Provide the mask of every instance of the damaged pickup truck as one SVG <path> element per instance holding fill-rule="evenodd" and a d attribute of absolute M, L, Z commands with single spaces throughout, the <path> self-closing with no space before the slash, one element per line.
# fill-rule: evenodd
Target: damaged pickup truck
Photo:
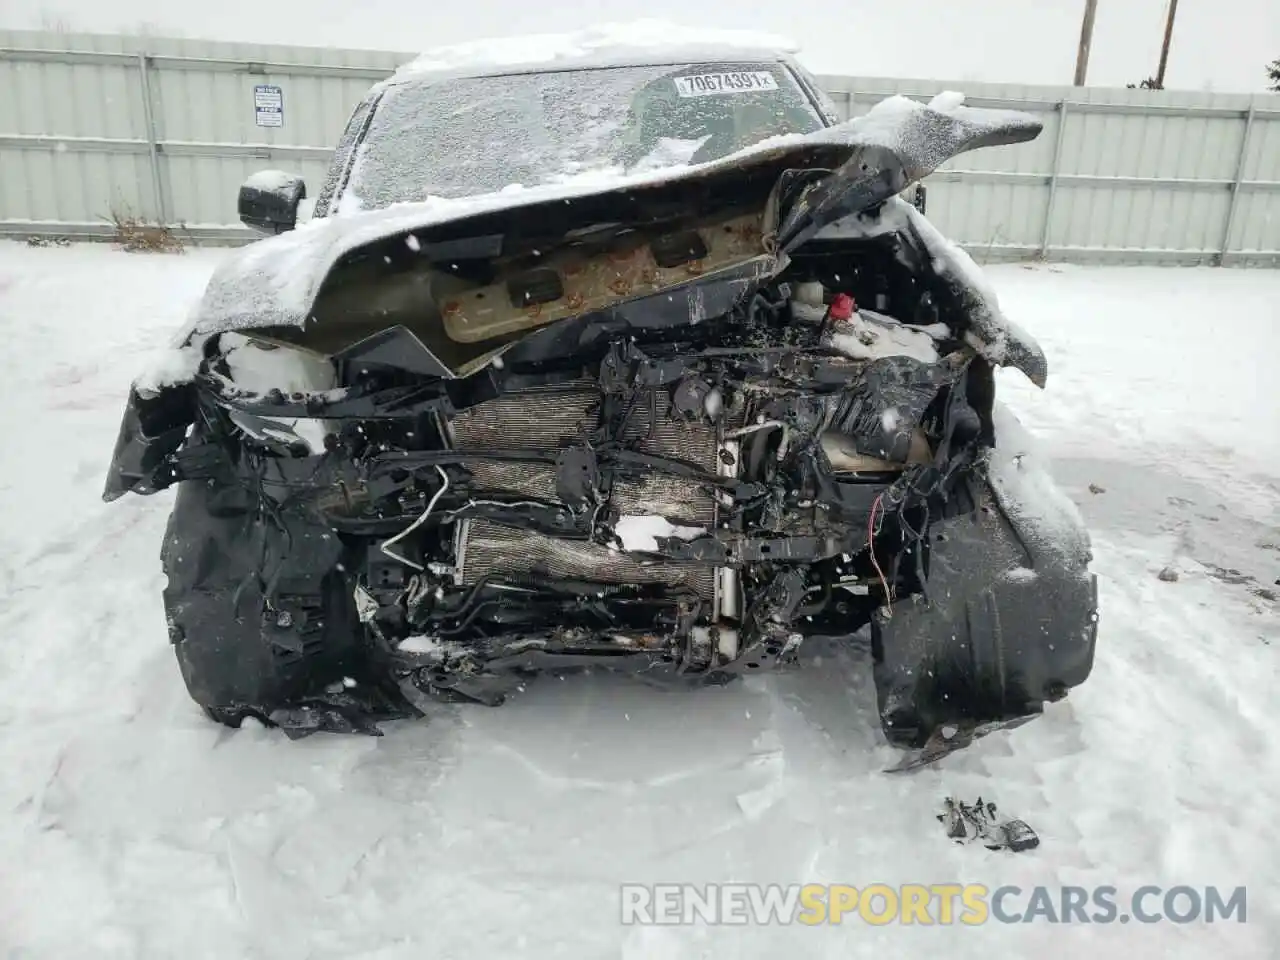
<path fill-rule="evenodd" d="M 811 637 L 842 643 L 869 627 L 880 720 L 889 743 L 934 756 L 1035 716 L 1090 675 L 1098 624 L 1089 539 L 1072 505 L 1037 465 L 1014 419 L 994 402 L 995 367 L 1010 366 L 1043 387 L 1048 369 L 1040 346 L 1006 320 L 973 262 L 899 194 L 957 153 L 1036 138 L 1041 124 L 1022 113 L 973 109 L 946 93 L 927 105 L 894 97 L 846 123 L 788 55 L 680 49 L 669 55 L 465 72 L 408 67 L 374 88 L 354 112 L 307 224 L 296 225 L 304 184 L 286 173 L 261 173 L 241 188 L 241 218 L 272 236 L 228 256 L 166 360 L 133 383 L 105 489 L 106 500 L 179 486 L 162 552 L 168 629 L 188 691 L 213 719 L 233 725 L 252 715 L 297 737 L 318 730 L 377 733 L 380 720 L 422 715 L 433 700 L 495 704 L 538 672 L 602 666 L 673 684 L 719 684 L 796 662 Z"/>

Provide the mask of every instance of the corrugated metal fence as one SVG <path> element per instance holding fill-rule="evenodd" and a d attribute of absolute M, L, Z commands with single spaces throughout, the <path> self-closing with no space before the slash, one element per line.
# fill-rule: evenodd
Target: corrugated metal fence
<path fill-rule="evenodd" d="M 0 234 L 109 236 L 113 213 L 181 227 L 193 240 L 238 241 L 251 236 L 235 224 L 235 191 L 247 175 L 266 166 L 295 170 L 317 187 L 349 111 L 368 87 L 411 56 L 404 53 L 283 47 L 130 36 L 0 31 Z M 1087 261 L 1280 265 L 1280 96 L 1026 86 L 823 76 L 822 83 L 849 116 L 894 93 L 926 97 L 944 89 L 961 89 L 973 105 L 1017 108 L 1043 114 L 1047 129 L 1033 144 L 981 151 L 958 158 L 930 178 L 929 213 L 941 229 L 983 259 L 1034 257 Z"/>

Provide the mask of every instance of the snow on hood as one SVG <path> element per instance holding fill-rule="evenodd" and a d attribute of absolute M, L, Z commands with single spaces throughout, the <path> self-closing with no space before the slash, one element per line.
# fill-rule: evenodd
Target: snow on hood
<path fill-rule="evenodd" d="M 604 23 L 577 32 L 482 39 L 430 49 L 401 67 L 390 81 L 424 73 L 448 75 L 479 75 L 514 68 L 543 67 L 565 68 L 606 63 L 628 63 L 657 54 L 678 59 L 696 51 L 697 58 L 712 54 L 773 56 L 798 52 L 799 46 L 788 38 L 750 30 L 689 27 L 658 19 L 641 19 L 637 21 Z"/>
<path fill-rule="evenodd" d="M 930 172 L 953 156 L 952 141 L 940 128 L 941 124 L 972 123 L 976 116 L 982 116 L 981 124 L 993 128 L 1008 123 L 1016 123 L 1026 119 L 1026 115 L 1016 111 L 986 109 L 978 112 L 964 105 L 965 95 L 955 91 L 944 91 L 936 96 L 926 105 L 903 95 L 895 95 L 878 102 L 874 108 L 860 118 L 859 139 L 861 144 L 884 147 L 921 164 Z M 916 123 L 927 116 L 936 123 Z"/>
<path fill-rule="evenodd" d="M 699 165 L 675 166 L 641 172 L 599 171 L 529 188 L 512 185 L 498 192 L 457 199 L 436 198 L 314 219 L 287 233 L 253 243 L 225 260 L 213 274 L 187 336 L 264 326 L 304 326 L 324 278 L 344 255 L 380 240 L 493 211 L 520 208 L 551 200 L 566 200 L 628 188 L 656 185 L 768 162 L 809 148 L 878 146 L 920 153 L 918 116 L 929 110 L 933 125 L 960 124 L 993 131 L 1009 125 L 1026 124 L 1028 116 L 1013 111 L 975 110 L 960 105 L 959 98 L 939 99 L 930 107 L 897 95 L 882 101 L 861 117 L 811 133 L 773 136 L 728 156 Z"/>

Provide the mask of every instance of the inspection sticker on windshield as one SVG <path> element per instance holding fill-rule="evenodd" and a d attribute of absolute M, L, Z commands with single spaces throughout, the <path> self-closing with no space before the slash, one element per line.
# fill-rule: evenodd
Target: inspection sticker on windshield
<path fill-rule="evenodd" d="M 678 77 L 674 78 L 679 96 L 685 98 L 712 95 L 743 93 L 762 90 L 778 90 L 778 85 L 773 73 L 766 71 L 750 71 L 748 72 L 732 72 L 712 73 Z"/>

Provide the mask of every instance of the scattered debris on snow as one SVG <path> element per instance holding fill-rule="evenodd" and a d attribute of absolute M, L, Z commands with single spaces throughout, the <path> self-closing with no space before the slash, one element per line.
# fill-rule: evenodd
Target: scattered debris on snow
<path fill-rule="evenodd" d="M 1229 585 L 1242 585 L 1256 582 L 1256 578 L 1233 567 L 1229 568 L 1210 562 L 1200 561 L 1201 565 L 1205 568 L 1210 578 L 1218 580 Z"/>
<path fill-rule="evenodd" d="M 1012 852 L 1022 852 L 1039 847 L 1039 837 L 1031 827 L 1022 820 L 1003 818 L 998 815 L 996 805 L 979 797 L 976 802 L 971 804 L 948 797 L 944 802 L 944 811 L 936 817 L 944 825 L 947 836 L 961 844 L 977 841 L 990 850 L 1008 850 Z"/>

